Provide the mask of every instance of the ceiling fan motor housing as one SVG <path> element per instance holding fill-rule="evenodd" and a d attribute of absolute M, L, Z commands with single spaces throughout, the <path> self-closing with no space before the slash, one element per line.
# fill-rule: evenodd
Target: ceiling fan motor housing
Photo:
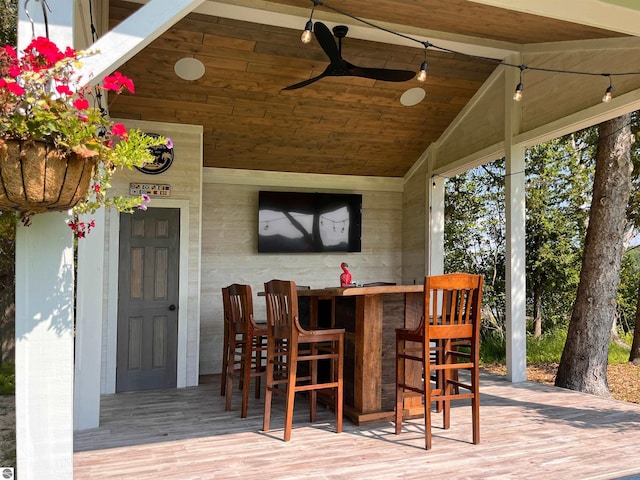
<path fill-rule="evenodd" d="M 346 36 L 348 31 L 348 27 L 344 25 L 335 25 L 332 30 L 335 36 L 340 39 L 345 37 Z"/>

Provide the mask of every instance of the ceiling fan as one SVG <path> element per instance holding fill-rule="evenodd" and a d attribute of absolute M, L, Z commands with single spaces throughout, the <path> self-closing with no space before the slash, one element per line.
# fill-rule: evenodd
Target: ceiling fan
<path fill-rule="evenodd" d="M 315 22 L 314 27 L 314 33 L 321 47 L 329 58 L 330 63 L 320 75 L 286 87 L 282 90 L 292 90 L 307 86 L 327 76 L 354 76 L 367 78 L 377 80 L 393 82 L 403 82 L 411 79 L 417 74 L 409 70 L 401 70 L 391 69 L 358 67 L 346 61 L 342 58 L 342 40 L 346 35 L 349 27 L 341 25 L 333 27 L 333 35 L 327 26 L 320 22 Z M 338 41 L 337 45 L 334 38 L 334 34 Z"/>

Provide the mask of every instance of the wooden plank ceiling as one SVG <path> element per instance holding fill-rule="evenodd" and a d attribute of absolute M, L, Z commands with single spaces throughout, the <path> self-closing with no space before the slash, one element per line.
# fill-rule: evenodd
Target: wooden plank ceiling
<path fill-rule="evenodd" d="M 297 29 L 286 28 L 192 12 L 119 69 L 135 81 L 136 95 L 118 97 L 109 108 L 113 117 L 202 125 L 204 129 L 204 166 L 212 167 L 327 174 L 403 177 L 432 141 L 437 139 L 495 69 L 495 64 L 456 53 L 428 49 L 429 75 L 424 85 L 413 79 L 399 84 L 354 77 L 328 77 L 298 90 L 282 91 L 284 87 L 318 75 L 328 65 L 328 59 L 315 39 L 307 46 L 299 42 L 304 20 Z M 377 22 L 405 26 L 407 31 L 424 28 L 457 38 L 476 38 L 479 44 L 498 42 L 504 45 L 615 37 L 621 34 L 580 25 L 501 9 L 463 0 L 427 0 L 408 2 L 404 0 L 344 0 L 336 3 L 342 11 Z M 348 36 L 343 42 L 343 58 L 358 66 L 418 70 L 424 58 L 422 46 L 393 45 L 354 38 Z M 183 81 L 174 74 L 174 63 L 184 57 L 194 57 L 205 63 L 206 73 L 196 81 Z M 137 3 L 112 0 L 110 6 L 110 26 L 114 26 L 141 6 Z M 312 2 L 308 0 L 277 0 L 268 3 L 274 9 L 298 8 L 302 16 L 310 13 Z M 399 98 L 407 89 L 422 86 L 426 91 L 426 99 L 414 106 L 402 106 Z M 324 7 L 317 7 L 315 20 Z"/>

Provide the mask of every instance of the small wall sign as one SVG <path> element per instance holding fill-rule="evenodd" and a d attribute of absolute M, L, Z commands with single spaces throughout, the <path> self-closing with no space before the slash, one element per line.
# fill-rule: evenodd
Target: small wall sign
<path fill-rule="evenodd" d="M 145 194 L 151 197 L 170 197 L 171 191 L 171 186 L 168 184 L 156 184 L 134 183 L 130 183 L 130 189 L 129 191 L 130 195 L 138 196 Z"/>

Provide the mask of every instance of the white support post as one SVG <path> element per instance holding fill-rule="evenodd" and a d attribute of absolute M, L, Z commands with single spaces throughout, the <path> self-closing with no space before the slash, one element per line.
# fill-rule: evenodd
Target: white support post
<path fill-rule="evenodd" d="M 427 179 L 427 196 L 429 217 L 428 220 L 428 243 L 427 247 L 428 257 L 426 263 L 426 267 L 427 275 L 438 275 L 444 273 L 444 231 L 445 217 L 444 213 L 445 199 L 444 188 L 445 178 L 438 176 L 433 176 Z"/>
<path fill-rule="evenodd" d="M 105 209 L 101 208 L 95 214 L 82 216 L 81 221 L 88 222 L 94 219 L 95 227 L 88 236 L 78 242 L 77 290 L 75 360 L 74 407 L 74 430 L 81 430 L 99 427 L 101 375 L 101 360 L 102 342 L 104 275 L 105 225 Z"/>
<path fill-rule="evenodd" d="M 62 480 L 73 478 L 73 349 L 73 238 L 71 230 L 65 223 L 66 213 L 48 213 L 34 216 L 29 227 L 19 226 L 17 230 L 16 253 L 16 373 L 16 419 L 17 465 L 21 480 L 38 480 L 49 478 L 55 471 L 55 478 Z"/>
<path fill-rule="evenodd" d="M 506 331 L 507 379 L 512 382 L 520 382 L 526 380 L 526 284 L 525 217 L 526 213 L 525 202 L 525 170 L 524 147 L 520 145 L 513 145 L 513 138 L 519 131 L 520 124 L 521 104 L 512 100 L 513 91 L 519 80 L 519 73 L 514 69 L 507 69 L 505 73 L 505 141 L 506 173 L 505 186 L 506 208 Z"/>
<path fill-rule="evenodd" d="M 67 213 L 35 214 L 30 227 L 18 226 L 16 238 L 16 393 L 15 397 L 16 407 L 17 466 L 21 480 L 39 480 L 54 477 L 59 480 L 73 479 L 73 387 L 74 359 L 73 326 L 74 283 L 73 234 L 64 221 L 69 217 Z M 18 2 L 18 51 L 23 50 L 34 36 L 48 36 L 61 48 L 72 46 L 73 0 L 58 0 L 47 13 L 47 30 L 41 2 L 28 2 L 30 21 L 25 10 L 25 2 Z"/>

